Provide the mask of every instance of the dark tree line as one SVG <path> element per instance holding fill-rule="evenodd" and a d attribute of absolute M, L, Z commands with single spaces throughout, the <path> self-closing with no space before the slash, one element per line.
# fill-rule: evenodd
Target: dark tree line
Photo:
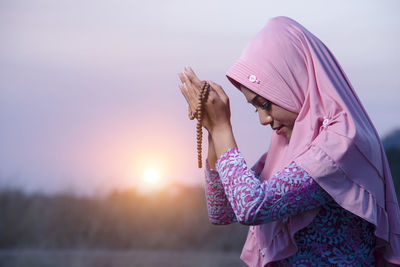
<path fill-rule="evenodd" d="M 145 196 L 132 191 L 115 191 L 103 198 L 78 197 L 71 194 L 57 195 L 50 196 L 41 194 L 28 195 L 20 191 L 10 190 L 0 192 L 0 248 L 23 248 L 27 247 L 54 248 L 102 248 L 131 249 L 135 248 L 146 249 L 184 249 L 223 250 L 227 251 L 240 250 L 245 238 L 247 227 L 238 224 L 227 226 L 214 226 L 209 223 L 205 204 L 204 189 L 200 187 L 189 187 L 177 186 L 173 193 L 165 192 Z"/>
<path fill-rule="evenodd" d="M 127 191 L 115 191 L 104 197 L 82 197 L 69 194 L 46 195 L 42 194 L 27 194 L 17 190 L 4 190 L 0 192 L 0 248 L 24 248 L 28 247 L 43 248 L 84 248 L 147 249 L 178 249 L 240 251 L 246 237 L 247 227 L 237 224 L 226 226 L 214 226 L 209 223 L 205 203 L 204 189 L 200 187 L 187 187 L 180 185 L 175 185 L 174 190 L 148 195 L 139 194 L 133 190 Z M 397 193 L 397 198 L 400 199 L 400 148 L 387 148 L 386 151 Z"/>

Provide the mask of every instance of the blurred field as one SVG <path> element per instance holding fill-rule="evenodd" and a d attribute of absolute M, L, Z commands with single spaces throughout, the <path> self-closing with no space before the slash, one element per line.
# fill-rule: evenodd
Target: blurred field
<path fill-rule="evenodd" d="M 87 197 L 64 194 L 49 195 L 41 194 L 29 194 L 19 191 L 8 190 L 0 191 L 0 249 L 23 249 L 27 248 L 56 249 L 105 249 L 128 250 L 175 250 L 237 252 L 241 251 L 249 227 L 238 224 L 223 226 L 212 225 L 209 221 L 205 202 L 204 189 L 199 187 L 185 187 L 176 185 L 174 192 L 167 191 L 145 196 L 138 194 L 134 190 L 120 191 L 115 191 L 103 197 Z"/>
<path fill-rule="evenodd" d="M 49 195 L 41 193 L 29 194 L 17 189 L 0 189 L 0 267 L 122 267 L 137 266 L 150 267 L 155 266 L 170 267 L 190 266 L 225 267 L 245 266 L 238 257 L 246 238 L 248 226 L 237 224 L 213 226 L 208 219 L 204 188 L 174 185 L 172 190 L 161 191 L 150 195 L 142 195 L 134 190 L 114 191 L 102 196 L 80 196 L 70 193 Z M 398 196 L 400 192 L 400 149 L 388 149 L 387 154 Z"/>
<path fill-rule="evenodd" d="M 188 251 L 148 250 L 62 250 L 30 249 L 28 250 L 19 249 L 15 250 L 0 250 L 0 267 L 51 267 L 55 266 L 60 267 L 131 267 L 150 267 L 154 266 L 171 267 L 201 267 L 205 266 L 210 267 L 236 267 L 247 266 L 239 259 L 240 253 L 226 252 L 200 252 Z"/>

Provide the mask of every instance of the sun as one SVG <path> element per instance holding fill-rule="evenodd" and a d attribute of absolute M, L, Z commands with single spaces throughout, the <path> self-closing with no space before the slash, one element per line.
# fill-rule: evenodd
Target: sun
<path fill-rule="evenodd" d="M 166 159 L 161 155 L 155 153 L 153 154 L 144 153 L 130 168 L 130 172 L 128 177 L 130 177 L 130 183 L 138 192 L 143 193 L 154 193 L 162 191 L 167 188 L 168 183 L 169 185 L 168 176 L 168 158 Z"/>
<path fill-rule="evenodd" d="M 162 190 L 165 186 L 165 182 L 164 180 L 160 178 L 159 171 L 153 168 L 149 168 L 144 171 L 141 184 L 139 186 L 139 191 L 143 193 L 147 193 L 156 192 Z"/>
<path fill-rule="evenodd" d="M 158 172 L 154 169 L 147 169 L 144 174 L 144 179 L 146 182 L 150 184 L 154 184 L 158 182 L 159 180 L 159 176 Z"/>

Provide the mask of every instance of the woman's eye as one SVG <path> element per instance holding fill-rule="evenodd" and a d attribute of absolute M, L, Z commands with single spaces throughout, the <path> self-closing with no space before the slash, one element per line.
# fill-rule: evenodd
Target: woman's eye
<path fill-rule="evenodd" d="M 262 105 L 261 104 L 261 108 L 265 110 L 269 110 L 271 106 L 271 102 L 269 101 L 268 101 Z"/>

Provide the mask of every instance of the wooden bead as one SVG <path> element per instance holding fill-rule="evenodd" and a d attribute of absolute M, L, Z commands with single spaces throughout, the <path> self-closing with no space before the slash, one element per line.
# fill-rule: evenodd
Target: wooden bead
<path fill-rule="evenodd" d="M 198 98 L 198 102 L 196 108 L 196 112 L 193 114 L 189 108 L 189 117 L 192 121 L 196 117 L 198 121 L 196 127 L 197 153 L 198 151 L 198 167 L 201 168 L 202 166 L 202 123 L 201 125 L 203 107 L 206 101 L 207 101 L 207 97 L 209 92 L 210 86 L 208 82 L 204 82 L 199 94 Z"/>

